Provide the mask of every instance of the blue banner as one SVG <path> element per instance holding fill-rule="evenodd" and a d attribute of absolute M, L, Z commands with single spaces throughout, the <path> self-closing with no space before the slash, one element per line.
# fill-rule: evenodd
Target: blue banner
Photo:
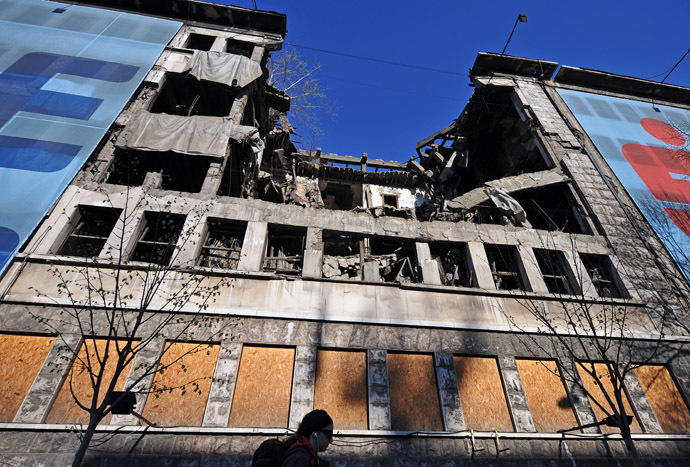
<path fill-rule="evenodd" d="M 690 150 L 690 111 L 668 106 L 571 90 L 559 89 L 559 93 L 607 162 L 676 262 L 686 278 L 690 281 Z"/>
<path fill-rule="evenodd" d="M 0 274 L 83 165 L 139 86 L 168 43 L 181 27 L 179 22 L 119 12 L 37 0 L 0 0 L 0 188 Z"/>

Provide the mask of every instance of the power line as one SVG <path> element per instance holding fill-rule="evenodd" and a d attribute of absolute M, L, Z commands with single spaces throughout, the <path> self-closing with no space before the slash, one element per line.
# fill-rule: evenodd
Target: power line
<path fill-rule="evenodd" d="M 345 79 L 328 75 L 321 73 L 317 73 L 315 75 L 328 79 L 342 82 L 370 87 L 384 90 L 395 93 L 403 93 L 413 95 L 429 97 L 449 101 L 463 101 L 466 99 L 458 98 L 454 98 L 446 96 L 440 96 L 431 94 L 423 93 L 417 91 L 401 89 L 402 88 L 393 88 L 365 82 Z"/>
<path fill-rule="evenodd" d="M 408 68 L 452 75 L 466 77 L 467 73 L 461 73 L 452 71 L 433 68 L 398 62 L 379 59 L 361 56 L 347 53 L 334 51 L 323 49 L 304 46 L 291 43 L 286 43 L 287 45 L 298 48 L 347 57 L 362 60 Z"/>
<path fill-rule="evenodd" d="M 666 80 L 675 69 L 684 59 L 690 52 L 690 49 L 688 49 L 684 55 L 681 58 L 673 67 L 664 78 L 661 82 L 662 84 Z"/>

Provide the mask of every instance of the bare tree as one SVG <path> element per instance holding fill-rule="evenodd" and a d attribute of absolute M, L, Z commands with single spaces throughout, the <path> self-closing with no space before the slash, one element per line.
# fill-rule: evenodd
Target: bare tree
<path fill-rule="evenodd" d="M 192 353 L 208 351 L 208 344 L 197 344 L 186 347 L 183 353 L 169 354 L 171 345 L 165 345 L 159 361 L 151 362 L 137 358 L 153 341 L 163 339 L 168 342 L 207 341 L 226 337 L 227 328 L 223 321 L 211 318 L 204 312 L 227 284 L 226 279 L 209 277 L 187 267 L 176 265 L 179 254 L 198 240 L 195 227 L 204 220 L 204 210 L 190 212 L 183 228 L 171 218 L 172 203 L 159 205 L 153 197 L 143 196 L 134 202 L 127 191 L 127 202 L 109 239 L 116 238 L 116 242 L 106 244 L 107 258 L 94 258 L 85 251 L 83 261 L 68 266 L 52 265 L 52 272 L 57 282 L 57 290 L 49 291 L 40 286 L 33 288 L 37 295 L 53 301 L 60 310 L 49 315 L 35 314 L 35 318 L 53 331 L 70 351 L 71 370 L 62 388 L 67 387 L 74 403 L 88 414 L 88 424 L 79 428 L 80 444 L 73 461 L 74 466 L 80 466 L 92 441 L 97 444 L 103 440 L 94 439 L 96 428 L 113 411 L 130 413 L 134 403 L 132 393 L 137 394 L 140 402 L 150 395 L 157 397 L 160 392 L 178 391 L 180 396 L 190 392 L 200 392 L 200 379 L 193 377 L 170 384 L 152 379 L 175 366 L 187 373 L 183 359 Z M 139 264 L 128 263 L 124 233 L 135 229 L 135 220 L 146 208 L 159 214 L 138 235 L 140 241 L 134 254 Z M 80 336 L 77 343 L 64 337 L 75 334 Z M 77 386 L 85 384 L 89 390 L 79 390 Z"/>
<path fill-rule="evenodd" d="M 632 410 L 625 391 L 625 381 L 635 369 L 652 361 L 670 359 L 673 351 L 663 340 L 668 328 L 674 317 L 662 303 L 662 312 L 651 319 L 645 308 L 632 302 L 619 285 L 613 269 L 607 272 L 583 258 L 582 267 L 575 271 L 563 266 L 566 258 L 555 255 L 542 255 L 533 266 L 541 271 L 553 299 L 546 299 L 525 292 L 518 301 L 527 315 L 514 316 L 503 310 L 516 335 L 533 355 L 541 358 L 545 356 L 558 362 L 559 366 L 556 372 L 551 367 L 544 365 L 548 370 L 564 380 L 576 396 L 588 398 L 599 420 L 584 424 L 581 428 L 604 425 L 618 429 L 636 465 L 643 465 L 631 434 Z M 552 241 L 544 241 L 544 248 L 560 255 Z M 578 255 L 574 236 L 572 236 L 572 254 Z"/>
<path fill-rule="evenodd" d="M 324 135 L 322 117 L 334 117 L 336 112 L 333 104 L 327 93 L 327 89 L 322 84 L 318 77 L 318 73 L 325 66 L 313 59 L 306 58 L 292 47 L 288 46 L 271 57 L 267 64 L 269 73 L 267 84 L 287 93 L 290 97 L 290 106 L 289 117 L 301 136 L 300 144 L 304 149 L 311 150 L 315 147 L 318 139 Z"/>

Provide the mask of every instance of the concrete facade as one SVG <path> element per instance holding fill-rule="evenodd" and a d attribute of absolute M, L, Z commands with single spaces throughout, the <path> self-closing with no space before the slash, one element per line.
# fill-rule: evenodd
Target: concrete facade
<path fill-rule="evenodd" d="M 192 156 L 175 168 L 147 166 L 141 181 L 128 186 L 115 176 L 124 150 L 116 139 L 135 111 L 155 112 L 192 55 L 192 34 L 213 37 L 209 51 L 243 55 L 265 69 L 268 52 L 280 49 L 284 34 L 259 13 L 225 6 L 229 15 L 189 21 L 171 42 L 106 139 L 18 255 L 0 282 L 0 335 L 58 336 L 12 418 L 0 423 L 0 458 L 12 465 L 69 464 L 78 444 L 72 423 L 45 423 L 85 338 L 108 336 L 108 306 L 114 302 L 124 321 L 145 313 L 147 324 L 126 338 L 147 342 L 126 378 L 137 392 L 135 411 L 145 413 L 156 374 L 142 375 L 157 364 L 168 342 L 206 342 L 221 346 L 211 371 L 200 426 L 145 426 L 134 415 L 118 415 L 99 427 L 86 461 L 88 465 L 217 465 L 247 465 L 260 440 L 296 429 L 302 417 L 325 398 L 321 381 L 333 376 L 320 372 L 320 351 L 364 352 L 365 426 L 339 429 L 337 416 L 335 442 L 324 455 L 334 465 L 456 465 L 507 462 L 539 465 L 633 463 L 620 436 L 589 427 L 569 433 L 538 432 L 533 419 L 541 414 L 527 399 L 525 385 L 542 385 L 521 375 L 517 360 L 556 360 L 563 374 L 578 374 L 574 362 L 549 349 L 574 333 L 564 310 L 580 307 L 593 315 L 619 310 L 627 317 L 622 336 L 611 330 L 607 340 L 624 343 L 631 363 L 666 368 L 685 412 L 690 398 L 688 284 L 555 90 L 559 84 L 529 72 L 538 61 L 480 54 L 470 76 L 480 95 L 510 110 L 498 116 L 469 104 L 456 123 L 419 143 L 417 157 L 407 163 L 297 151 L 289 140 L 284 96 L 261 78 L 234 93 L 226 116 L 235 123 L 255 128 L 266 148 L 258 156 L 247 142 L 230 141 L 224 159 L 210 159 L 196 191 L 164 188 L 170 179 L 191 177 L 199 162 Z M 649 396 L 633 370 L 625 373 L 625 390 L 642 432 L 631 435 L 641 456 L 662 465 L 681 465 L 690 455 L 690 428 L 664 433 L 665 414 L 653 411 L 657 396 Z M 231 426 L 234 414 L 254 403 L 264 412 L 279 412 L 277 401 L 258 399 L 261 385 L 272 384 L 270 360 L 264 360 L 265 380 L 249 381 L 242 368 L 249 348 L 267 351 L 293 350 L 283 423 Z M 491 411 L 467 394 L 457 357 L 474 357 L 494 367 L 497 377 L 480 391 L 502 395 L 513 430 L 476 429 L 468 423 L 472 410 Z M 414 391 L 417 381 L 396 382 L 387 355 L 391 352 L 432 356 L 436 408 Z M 80 241 L 79 224 L 93 207 L 108 208 L 118 220 L 96 253 L 83 256 L 65 250 L 68 240 Z M 599 421 L 578 377 L 561 381 L 565 403 L 581 426 Z M 443 431 L 417 429 L 414 417 L 404 426 L 393 426 L 397 398 L 417 394 L 408 403 L 439 416 Z M 179 215 L 180 229 L 173 240 L 149 239 L 153 215 Z M 83 286 L 86 263 L 105 285 L 102 308 L 91 306 L 93 288 Z M 93 318 L 87 333 L 79 333 L 70 319 L 55 318 L 60 310 L 86 310 Z M 505 122 L 504 129 L 474 137 L 497 143 L 484 153 L 470 131 L 485 121 Z M 595 257 L 613 292 L 604 297 L 590 272 Z M 150 301 L 144 298 L 147 282 L 157 270 L 166 274 Z M 351 412 L 359 399 L 344 395 L 331 405 Z M 556 323 L 546 331 L 532 309 L 539 308 Z M 265 26 L 266 30 L 232 23 L 233 14 Z M 527 207 L 541 203 L 551 210 L 545 221 Z M 154 254 L 162 243 L 175 250 L 167 262 Z M 180 325 L 169 317 L 200 320 L 194 328 Z M 116 284 L 130 297 L 114 299 L 110 285 Z M 190 284 L 204 293 L 176 298 Z M 324 391 L 340 395 L 349 388 L 334 384 Z M 561 271 L 553 264 L 543 265 L 543 258 L 560 258 Z M 589 332 L 577 361 L 586 361 Z M 566 200 L 568 214 L 549 201 Z M 554 283 L 568 284 L 569 289 L 553 291 Z M 113 282 L 121 270 L 127 282 Z M 668 103 L 690 108 L 690 101 Z M 146 159 L 140 151 L 127 156 Z"/>

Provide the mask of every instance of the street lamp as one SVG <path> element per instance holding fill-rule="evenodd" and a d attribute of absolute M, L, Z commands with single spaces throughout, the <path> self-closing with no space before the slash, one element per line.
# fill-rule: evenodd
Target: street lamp
<path fill-rule="evenodd" d="M 512 38 L 514 32 L 519 21 L 520 22 L 527 22 L 527 16 L 524 14 L 519 14 L 514 25 L 510 35 L 503 50 L 501 53 L 502 56 L 504 54 L 506 49 Z"/>

